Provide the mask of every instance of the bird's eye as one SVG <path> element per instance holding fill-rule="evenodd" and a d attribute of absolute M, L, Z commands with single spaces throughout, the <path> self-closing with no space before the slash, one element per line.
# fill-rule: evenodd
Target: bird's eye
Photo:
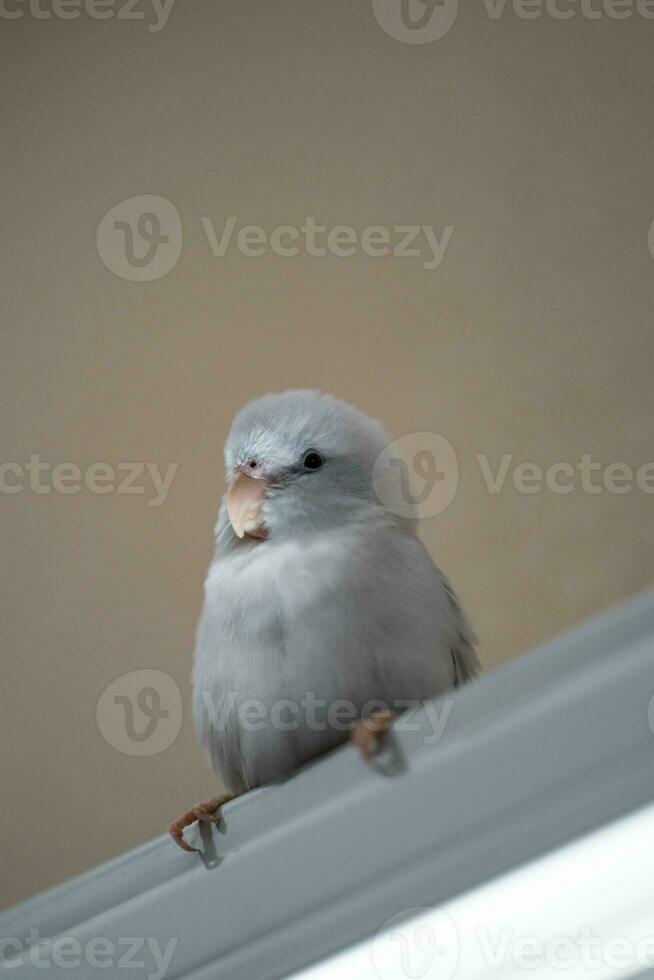
<path fill-rule="evenodd" d="M 321 468 L 324 462 L 323 458 L 320 453 L 314 450 L 310 450 L 303 456 L 303 467 L 307 470 L 315 471 Z"/>

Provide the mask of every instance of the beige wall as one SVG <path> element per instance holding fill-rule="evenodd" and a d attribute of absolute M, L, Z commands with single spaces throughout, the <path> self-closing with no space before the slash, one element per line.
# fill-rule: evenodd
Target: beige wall
<path fill-rule="evenodd" d="M 380 30 L 367 0 L 178 1 L 164 30 L 149 33 L 147 21 L 37 20 L 29 14 L 4 23 L 2 185 L 8 197 L 3 219 L 2 460 L 23 463 L 35 452 L 45 461 L 179 463 L 172 490 L 162 507 L 149 507 L 143 495 L 2 493 L 4 561 L 2 575 L 2 901 L 9 904 L 159 833 L 181 809 L 211 793 L 215 784 L 194 746 L 187 677 L 222 478 L 221 448 L 234 411 L 253 395 L 290 386 L 319 386 L 382 418 L 395 434 L 431 429 L 448 437 L 460 459 L 460 491 L 445 513 L 423 523 L 422 535 L 463 596 L 481 636 L 484 660 L 492 667 L 653 579 L 653 496 L 549 492 L 488 494 L 475 455 L 575 464 L 585 452 L 604 465 L 621 460 L 635 467 L 652 459 L 654 265 L 646 238 L 654 216 L 652 86 L 653 20 L 521 19 L 508 9 L 500 20 L 490 20 L 481 4 L 467 4 L 447 37 L 421 46 L 401 43 Z M 430 272 L 415 258 L 342 258 L 211 256 L 200 218 L 209 215 L 219 229 L 228 214 L 269 229 L 314 215 L 325 224 L 455 226 L 442 265 Z M 115 751 L 98 731 L 95 704 L 112 679 L 143 666 L 167 671 L 183 691 L 184 716 L 180 735 L 168 750 L 142 759 Z M 98 221 L 116 202 L 138 194 L 159 194 L 174 203 L 183 220 L 184 246 L 177 266 L 163 279 L 142 283 L 120 279 L 100 261 L 95 242 Z"/>

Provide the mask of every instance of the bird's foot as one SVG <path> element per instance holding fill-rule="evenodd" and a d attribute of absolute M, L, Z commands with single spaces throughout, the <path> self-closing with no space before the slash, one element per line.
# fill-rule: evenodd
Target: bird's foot
<path fill-rule="evenodd" d="M 366 762 L 379 753 L 383 745 L 384 737 L 393 722 L 394 716 L 390 710 L 384 710 L 373 714 L 369 717 L 357 722 L 352 732 L 351 741 L 359 750 Z"/>
<path fill-rule="evenodd" d="M 217 822 L 220 816 L 220 807 L 235 797 L 228 795 L 213 798 L 207 802 L 198 804 L 170 824 L 168 832 L 177 845 L 184 850 L 190 852 L 197 852 L 198 850 L 187 843 L 184 839 L 183 834 L 184 828 L 197 821 L 204 822 Z"/>

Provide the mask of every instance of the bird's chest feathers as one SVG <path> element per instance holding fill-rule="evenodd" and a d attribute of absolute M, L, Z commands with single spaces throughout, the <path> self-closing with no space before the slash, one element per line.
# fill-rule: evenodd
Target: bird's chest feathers
<path fill-rule="evenodd" d="M 216 612 L 240 621 L 239 625 L 247 630 L 248 624 L 258 629 L 281 615 L 288 622 L 305 612 L 321 599 L 337 572 L 340 548 L 316 542 L 275 544 L 271 542 L 263 542 L 254 546 L 248 552 L 215 563 L 209 571 L 205 587 L 207 604 Z"/>
<path fill-rule="evenodd" d="M 316 640 L 316 626 L 329 601 L 338 603 L 337 592 L 343 588 L 347 565 L 345 543 L 338 536 L 335 540 L 278 544 L 268 541 L 254 546 L 246 552 L 215 561 L 207 576 L 201 640 L 198 645 L 197 657 L 211 673 L 219 672 L 222 681 L 247 688 L 279 678 L 285 684 L 299 677 L 312 659 L 323 655 Z"/>

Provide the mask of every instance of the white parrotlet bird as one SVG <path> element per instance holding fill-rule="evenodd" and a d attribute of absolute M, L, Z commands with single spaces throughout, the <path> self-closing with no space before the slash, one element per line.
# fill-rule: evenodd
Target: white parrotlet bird
<path fill-rule="evenodd" d="M 245 791 L 279 778 L 351 737 L 368 756 L 400 705 L 428 700 L 471 678 L 478 671 L 476 640 L 452 588 L 416 535 L 414 522 L 384 504 L 372 466 L 391 439 L 382 426 L 347 403 L 310 389 L 268 395 L 249 404 L 236 416 L 225 447 L 228 488 L 220 507 L 215 534 L 215 550 L 205 583 L 205 601 L 197 633 L 193 679 L 193 710 L 199 740 L 226 794 L 196 806 L 170 825 L 170 834 L 183 849 L 193 850 L 183 838 L 183 828 L 196 820 L 217 820 L 221 804 Z M 329 722 L 329 708 L 339 702 L 352 707 L 350 731 Z M 389 710 L 368 712 L 367 705 L 382 703 Z"/>

